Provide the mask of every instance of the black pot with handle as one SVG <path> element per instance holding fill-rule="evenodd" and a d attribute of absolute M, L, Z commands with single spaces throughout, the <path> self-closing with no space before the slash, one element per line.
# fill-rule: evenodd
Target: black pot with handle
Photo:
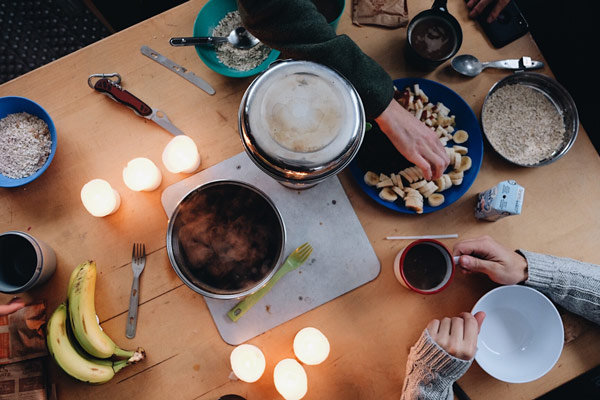
<path fill-rule="evenodd" d="M 421 12 L 414 17 L 409 24 L 407 30 L 407 38 L 406 53 L 408 61 L 419 69 L 432 70 L 455 55 L 458 51 L 462 43 L 462 30 L 459 23 L 447 10 L 447 0 L 435 0 L 432 8 Z"/>

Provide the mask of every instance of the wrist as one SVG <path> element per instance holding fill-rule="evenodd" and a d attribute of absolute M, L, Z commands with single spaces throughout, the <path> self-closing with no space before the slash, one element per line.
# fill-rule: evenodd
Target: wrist
<path fill-rule="evenodd" d="M 528 278 L 528 263 L 526 257 L 518 250 L 516 250 L 515 253 L 516 257 L 515 257 L 514 261 L 516 268 L 516 273 L 519 279 L 519 283 L 521 282 L 525 282 Z"/>

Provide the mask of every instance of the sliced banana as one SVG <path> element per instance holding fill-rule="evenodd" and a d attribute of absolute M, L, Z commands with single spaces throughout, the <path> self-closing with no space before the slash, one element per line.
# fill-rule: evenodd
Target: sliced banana
<path fill-rule="evenodd" d="M 438 187 L 434 182 L 430 181 L 423 186 L 419 188 L 419 190 L 423 196 L 424 197 L 426 198 L 433 193 L 438 189 Z"/>
<path fill-rule="evenodd" d="M 367 171 L 364 176 L 364 183 L 370 186 L 376 186 L 379 182 L 379 175 L 371 171 Z"/>
<path fill-rule="evenodd" d="M 456 131 L 453 136 L 453 140 L 456 144 L 460 144 L 465 142 L 467 141 L 469 136 L 467 132 L 466 131 L 461 129 Z"/>
<path fill-rule="evenodd" d="M 409 168 L 407 168 L 399 172 L 400 175 L 405 178 L 408 183 L 412 183 L 419 179 L 413 174 L 411 169 Z"/>
<path fill-rule="evenodd" d="M 463 171 L 455 170 L 456 171 L 452 171 L 447 174 L 451 180 L 456 179 L 462 178 L 464 177 L 464 173 Z"/>
<path fill-rule="evenodd" d="M 452 186 L 451 178 L 447 175 L 449 174 L 445 174 L 440 177 L 441 178 L 435 180 L 435 183 L 438 187 L 437 192 L 441 192 L 445 190 L 446 190 Z"/>
<path fill-rule="evenodd" d="M 407 196 L 416 196 L 421 197 L 420 192 L 418 192 L 418 190 L 408 187 L 405 187 L 404 190 Z"/>
<path fill-rule="evenodd" d="M 457 178 L 459 179 L 454 179 L 452 180 L 452 184 L 457 186 L 461 184 L 462 184 L 463 180 L 463 178 Z"/>
<path fill-rule="evenodd" d="M 396 181 L 395 186 L 397 186 L 402 189 L 404 188 L 404 186 L 402 180 L 402 176 L 399 174 L 391 174 L 396 177 Z"/>
<path fill-rule="evenodd" d="M 420 180 L 416 182 L 410 184 L 410 187 L 414 189 L 419 189 L 424 186 L 429 182 L 425 180 Z"/>
<path fill-rule="evenodd" d="M 409 209 L 413 210 L 418 213 L 421 214 L 423 211 L 423 200 L 424 199 L 416 197 L 408 196 L 405 200 L 405 206 Z"/>
<path fill-rule="evenodd" d="M 438 135 L 438 137 L 446 137 L 446 135 L 447 131 L 441 126 L 437 126 L 435 129 L 435 131 Z"/>
<path fill-rule="evenodd" d="M 444 203 L 445 199 L 444 195 L 439 193 L 435 193 L 428 197 L 428 204 L 432 207 L 437 207 Z"/>
<path fill-rule="evenodd" d="M 390 187 L 385 187 L 379 192 L 379 196 L 383 201 L 393 202 L 397 200 L 398 196 Z"/>
<path fill-rule="evenodd" d="M 387 179 L 381 180 L 376 184 L 377 189 L 378 188 L 381 188 L 393 186 L 394 185 L 392 180 L 389 178 L 385 178 Z"/>
<path fill-rule="evenodd" d="M 398 181 L 400 180 L 401 182 L 401 179 L 399 179 L 397 174 L 393 173 L 390 174 L 390 178 L 392 181 L 394 186 L 398 186 Z"/>
<path fill-rule="evenodd" d="M 455 145 L 452 147 L 454 151 L 462 155 L 466 155 L 468 152 L 468 148 L 464 146 L 456 145 Z"/>
<path fill-rule="evenodd" d="M 461 164 L 461 161 L 462 157 L 460 153 L 456 152 L 455 152 L 452 160 L 452 164 L 454 168 L 455 169 L 459 168 Z"/>
<path fill-rule="evenodd" d="M 406 194 L 403 189 L 397 186 L 392 186 L 391 188 L 398 196 L 399 197 L 403 199 L 405 198 Z"/>
<path fill-rule="evenodd" d="M 417 180 L 425 178 L 424 177 L 424 175 L 421 169 L 416 166 L 411 166 L 413 167 L 410 167 L 413 173 L 414 173 L 417 178 Z"/>
<path fill-rule="evenodd" d="M 434 182 L 438 187 L 437 191 L 440 192 L 446 189 L 445 185 L 445 180 L 443 176 L 442 177 L 435 179 Z"/>
<path fill-rule="evenodd" d="M 453 183 L 450 176 L 448 174 L 444 174 L 442 177 L 444 180 L 445 185 L 445 189 L 444 190 L 448 189 L 452 187 Z"/>
<path fill-rule="evenodd" d="M 456 168 L 454 170 L 465 171 L 471 168 L 472 164 L 472 159 L 468 156 L 464 156 L 463 158 L 462 156 L 460 167 Z"/>
<path fill-rule="evenodd" d="M 410 167 L 404 170 L 406 173 L 408 177 L 408 182 L 411 183 L 418 181 L 420 179 L 418 175 L 412 168 L 413 167 Z"/>
<path fill-rule="evenodd" d="M 433 193 L 434 195 L 434 191 L 428 190 L 430 191 L 424 191 L 422 194 L 424 198 L 429 198 Z"/>

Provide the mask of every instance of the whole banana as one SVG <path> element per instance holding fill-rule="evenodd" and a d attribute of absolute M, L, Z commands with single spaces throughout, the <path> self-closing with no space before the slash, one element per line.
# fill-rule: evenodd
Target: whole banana
<path fill-rule="evenodd" d="M 95 357 L 100 358 L 108 358 L 112 356 L 131 358 L 136 354 L 134 351 L 129 351 L 119 348 L 113 341 L 101 328 L 97 320 L 95 309 L 95 286 L 97 273 L 95 261 L 88 261 L 76 267 L 71 276 L 68 291 L 68 307 L 72 329 L 77 340 L 86 352 Z"/>
<path fill-rule="evenodd" d="M 49 320 L 47 327 L 47 343 L 50 354 L 53 356 L 59 366 L 69 375 L 81 381 L 95 384 L 99 384 L 107 382 L 112 379 L 119 370 L 137 361 L 135 360 L 126 360 L 112 361 L 104 359 L 96 359 L 86 354 L 78 348 L 78 346 L 68 331 L 69 329 L 67 318 L 68 313 L 66 304 L 62 302 L 53 313 Z"/>

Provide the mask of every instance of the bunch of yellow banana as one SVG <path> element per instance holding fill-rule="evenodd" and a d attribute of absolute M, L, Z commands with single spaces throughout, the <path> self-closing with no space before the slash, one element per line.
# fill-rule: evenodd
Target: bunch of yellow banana
<path fill-rule="evenodd" d="M 88 261 L 77 266 L 71 276 L 68 288 L 68 303 L 59 305 L 50 318 L 47 329 L 47 342 L 49 350 L 59 366 L 69 375 L 81 381 L 97 384 L 108 382 L 121 369 L 144 359 L 146 354 L 143 349 L 139 348 L 135 351 L 129 351 L 119 348 L 101 328 L 96 318 L 95 305 L 95 286 L 97 273 L 94 261 Z"/>

